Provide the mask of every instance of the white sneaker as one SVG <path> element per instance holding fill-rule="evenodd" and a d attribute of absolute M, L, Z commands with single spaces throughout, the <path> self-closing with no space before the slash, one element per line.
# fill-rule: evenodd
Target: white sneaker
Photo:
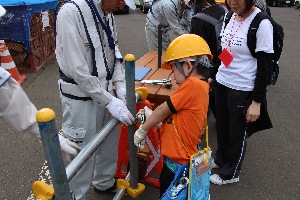
<path fill-rule="evenodd" d="M 222 185 L 228 184 L 231 183 L 235 183 L 239 181 L 239 177 L 228 180 L 223 180 L 218 174 L 214 174 L 210 176 L 210 180 L 213 184 Z"/>
<path fill-rule="evenodd" d="M 220 168 L 220 166 L 215 163 L 214 160 L 215 159 L 212 159 L 211 166 L 213 169 Z"/>

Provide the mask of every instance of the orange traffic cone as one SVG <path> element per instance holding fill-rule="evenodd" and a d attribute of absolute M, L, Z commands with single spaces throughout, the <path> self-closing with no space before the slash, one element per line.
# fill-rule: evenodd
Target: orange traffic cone
<path fill-rule="evenodd" d="M 5 43 L 3 40 L 0 40 L 0 61 L 1 67 L 8 71 L 16 81 L 20 84 L 21 84 L 25 81 L 26 77 L 25 75 L 20 75 L 18 70 L 13 60 Z"/>

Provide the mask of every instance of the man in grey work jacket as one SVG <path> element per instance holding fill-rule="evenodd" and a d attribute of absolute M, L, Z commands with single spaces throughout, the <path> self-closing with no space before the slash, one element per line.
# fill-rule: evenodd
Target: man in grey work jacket
<path fill-rule="evenodd" d="M 61 97 L 63 114 L 62 125 L 63 136 L 76 143 L 81 147 L 85 146 L 112 116 L 116 118 L 126 125 L 132 125 L 135 119 L 125 105 L 126 99 L 126 86 L 124 76 L 124 70 L 122 64 L 122 57 L 118 49 L 117 36 L 114 18 L 112 12 L 124 7 L 124 1 L 120 0 L 74 0 L 63 5 L 58 12 L 57 21 L 56 52 L 56 56 L 59 66 L 61 79 L 58 81 Z M 96 192 L 115 192 L 115 181 L 114 176 L 116 171 L 118 139 L 120 130 L 117 126 L 108 136 L 93 155 L 70 182 L 70 188 L 74 193 L 77 200 L 85 199 L 85 194 L 88 191 L 92 181 Z M 135 10 L 135 0 L 125 0 L 126 4 Z M 113 95 L 113 85 L 115 86 L 117 97 Z"/>
<path fill-rule="evenodd" d="M 191 23 L 192 13 L 187 10 L 186 0 L 154 0 L 152 6 L 147 15 L 145 29 L 148 46 L 150 51 L 158 51 L 158 25 L 161 24 L 162 26 L 162 46 L 164 52 L 171 41 L 168 31 L 172 30 L 175 36 L 177 37 L 183 34 L 189 33 Z"/>

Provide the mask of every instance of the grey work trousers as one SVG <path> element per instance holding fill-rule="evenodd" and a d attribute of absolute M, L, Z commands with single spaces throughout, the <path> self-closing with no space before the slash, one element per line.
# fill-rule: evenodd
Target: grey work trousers
<path fill-rule="evenodd" d="M 114 176 L 115 176 L 118 153 L 118 143 L 120 131 L 120 127 L 118 125 L 106 138 L 96 151 L 78 172 L 70 182 L 69 185 L 71 191 L 75 194 L 76 200 L 84 200 L 85 196 L 91 185 L 91 183 L 97 188 L 101 190 L 105 190 L 113 185 L 115 181 Z M 83 141 L 78 145 L 83 148 L 111 118 L 111 114 L 107 111 L 105 107 L 101 106 L 96 102 L 92 100 L 84 101 L 71 99 L 61 95 L 63 115 L 63 124 L 62 128 L 67 137 L 68 138 L 74 141 Z"/>

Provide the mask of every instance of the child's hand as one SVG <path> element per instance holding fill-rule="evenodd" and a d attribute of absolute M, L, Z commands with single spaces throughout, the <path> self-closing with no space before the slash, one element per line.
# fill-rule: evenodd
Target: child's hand
<path fill-rule="evenodd" d="M 152 113 L 153 111 L 146 106 L 145 105 L 144 109 L 140 109 L 138 113 L 138 114 L 142 114 L 145 115 L 146 119 L 147 120 Z"/>
<path fill-rule="evenodd" d="M 142 124 L 136 132 L 135 131 L 134 138 L 134 143 L 139 149 L 143 149 L 144 147 L 145 140 L 147 132 L 147 131 L 142 129 Z"/>

